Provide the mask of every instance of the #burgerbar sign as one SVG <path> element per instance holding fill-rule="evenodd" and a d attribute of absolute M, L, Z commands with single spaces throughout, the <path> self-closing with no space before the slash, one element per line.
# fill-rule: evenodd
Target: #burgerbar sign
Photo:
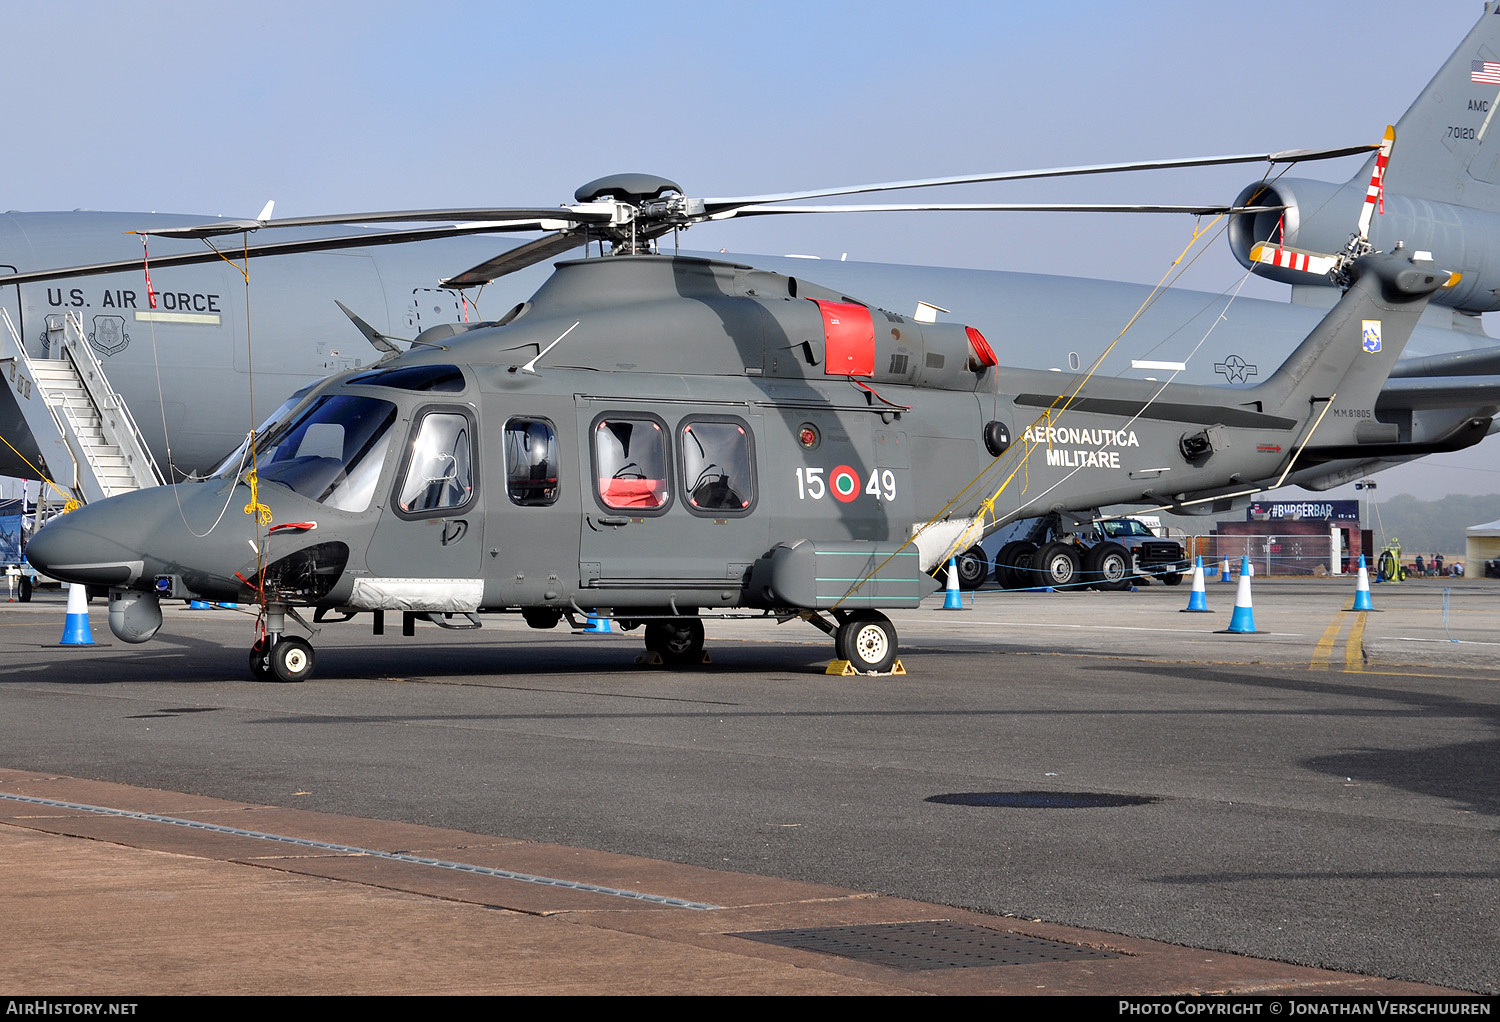
<path fill-rule="evenodd" d="M 1247 510 L 1247 521 L 1268 520 L 1274 521 L 1285 520 L 1359 522 L 1359 502 L 1355 500 L 1331 500 L 1326 501 L 1278 502 L 1253 502 Z"/>

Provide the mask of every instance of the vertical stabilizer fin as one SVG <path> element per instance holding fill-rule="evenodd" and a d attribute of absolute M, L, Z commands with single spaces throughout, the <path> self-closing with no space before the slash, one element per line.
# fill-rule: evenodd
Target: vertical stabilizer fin
<path fill-rule="evenodd" d="M 1500 60 L 1500 3 L 1489 0 L 1480 19 L 1396 124 L 1397 133 L 1403 140 L 1403 157 L 1391 167 L 1384 183 L 1389 192 L 1410 199 L 1430 199 L 1500 213 Z M 1349 182 L 1362 185 L 1368 182 L 1376 162 L 1371 158 Z"/>

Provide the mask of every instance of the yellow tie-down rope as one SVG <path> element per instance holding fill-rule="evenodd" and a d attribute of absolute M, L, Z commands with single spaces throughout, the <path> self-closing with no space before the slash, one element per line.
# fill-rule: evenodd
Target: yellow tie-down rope
<path fill-rule="evenodd" d="M 244 506 L 244 513 L 255 517 L 257 523 L 262 527 L 268 526 L 272 521 L 272 512 L 266 504 L 260 502 L 258 496 L 258 473 L 255 469 L 246 475 L 246 481 L 249 485 L 251 494 L 250 503 Z"/>

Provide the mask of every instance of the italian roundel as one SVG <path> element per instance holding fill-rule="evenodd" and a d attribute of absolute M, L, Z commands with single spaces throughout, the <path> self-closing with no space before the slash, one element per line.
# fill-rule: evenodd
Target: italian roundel
<path fill-rule="evenodd" d="M 857 472 L 847 465 L 840 465 L 832 470 L 829 479 L 829 484 L 831 492 L 839 501 L 847 503 L 852 501 L 860 494 L 860 481 Z"/>

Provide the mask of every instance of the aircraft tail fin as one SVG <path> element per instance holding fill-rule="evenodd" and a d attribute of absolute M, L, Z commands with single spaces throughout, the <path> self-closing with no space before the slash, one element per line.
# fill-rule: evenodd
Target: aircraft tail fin
<path fill-rule="evenodd" d="M 1500 1 L 1488 0 L 1483 15 L 1396 124 L 1397 137 L 1403 139 L 1401 159 L 1390 166 L 1384 183 L 1388 192 L 1409 198 L 1435 200 L 1500 213 Z M 1373 158 L 1349 182 L 1365 184 L 1373 166 Z"/>
<path fill-rule="evenodd" d="M 1375 403 L 1432 294 L 1450 283 L 1451 275 L 1426 260 L 1416 261 L 1405 250 L 1362 256 L 1350 268 L 1352 282 L 1340 301 L 1266 382 L 1246 392 L 1265 412 L 1303 419 L 1310 413 L 1318 422 L 1312 441 L 1318 446 L 1389 442 L 1395 426 L 1379 422 L 1374 415 Z"/>

